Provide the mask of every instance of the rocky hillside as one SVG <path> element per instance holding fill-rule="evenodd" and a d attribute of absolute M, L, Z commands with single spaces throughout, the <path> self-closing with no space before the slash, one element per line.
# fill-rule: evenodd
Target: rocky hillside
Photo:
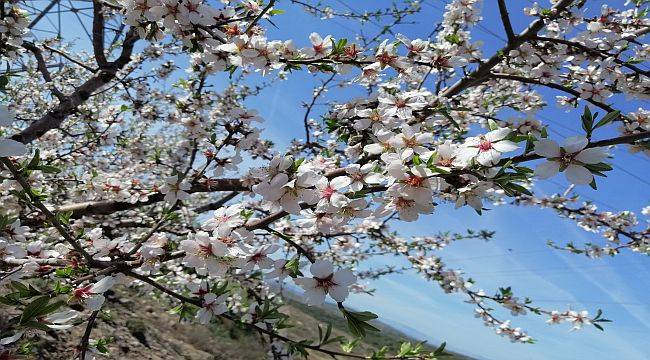
<path fill-rule="evenodd" d="M 262 344 L 258 335 L 229 322 L 218 323 L 207 326 L 178 322 L 178 316 L 160 310 L 169 306 L 152 299 L 133 295 L 131 296 L 109 297 L 104 309 L 106 310 L 97 320 L 92 333 L 92 339 L 115 339 L 106 345 L 111 354 L 107 358 L 128 360 L 161 359 L 214 360 L 218 359 L 231 360 L 255 360 L 266 359 L 267 345 Z M 287 336 L 298 339 L 318 338 L 318 324 L 333 323 L 332 337 L 346 334 L 346 324 L 334 307 L 309 307 L 291 299 L 282 310 L 290 315 L 297 327 L 285 330 Z M 32 351 L 37 359 L 67 360 L 72 358 L 75 349 L 83 334 L 84 326 L 77 326 L 69 331 L 49 334 L 44 338 L 33 344 Z M 393 347 L 403 341 L 414 341 L 403 334 L 385 325 L 379 324 L 382 333 L 372 333 L 357 346 L 353 352 L 367 354 L 386 345 Z M 323 360 L 332 358 L 316 352 L 311 352 L 309 359 Z M 444 359 L 470 359 L 454 354 Z M 339 345 L 332 345 L 331 349 L 341 351 Z"/>

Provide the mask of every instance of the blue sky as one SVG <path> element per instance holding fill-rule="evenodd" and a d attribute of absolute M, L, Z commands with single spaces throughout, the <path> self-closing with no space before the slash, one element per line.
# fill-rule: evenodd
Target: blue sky
<path fill-rule="evenodd" d="M 394 275 L 372 283 L 377 290 L 375 296 L 355 295 L 348 300 L 353 307 L 378 313 L 382 320 L 403 330 L 417 338 L 435 343 L 447 341 L 449 348 L 478 358 L 493 359 L 650 359 L 650 347 L 646 340 L 650 334 L 650 305 L 647 300 L 650 287 L 648 258 L 641 255 L 625 253 L 614 258 L 594 260 L 553 250 L 545 245 L 548 240 L 581 243 L 600 240 L 599 236 L 582 231 L 574 222 L 558 218 L 551 210 L 502 206 L 479 216 L 470 209 L 455 210 L 444 204 L 420 222 L 400 225 L 398 229 L 405 235 L 426 235 L 448 230 L 464 232 L 467 228 L 493 230 L 497 232 L 493 242 L 470 241 L 455 243 L 438 253 L 449 266 L 462 269 L 477 282 L 476 287 L 492 294 L 499 286 L 511 286 L 517 295 L 537 300 L 534 304 L 547 308 L 603 309 L 605 316 L 615 322 L 607 324 L 605 334 L 590 326 L 578 332 L 568 332 L 569 325 L 549 326 L 537 315 L 513 318 L 513 324 L 527 330 L 538 342 L 532 345 L 513 344 L 496 335 L 473 316 L 473 306 L 465 303 L 462 295 L 445 295 L 435 284 L 424 281 L 416 275 Z M 265 90 L 261 96 L 250 100 L 248 105 L 259 110 L 265 119 L 264 134 L 275 142 L 280 150 L 294 137 L 303 138 L 302 118 L 305 114 L 300 104 L 311 99 L 312 87 L 321 77 L 295 72 L 288 80 Z M 599 192 L 587 187 L 578 188 L 576 192 L 608 211 L 630 210 L 640 213 L 641 208 L 650 204 L 650 194 L 647 177 L 650 158 L 614 149 L 616 169 L 606 179 L 599 182 Z M 342 37 L 350 37 L 350 31 L 360 27 L 357 23 L 340 19 L 319 21 L 286 1 L 279 1 L 278 7 L 288 11 L 274 20 L 279 28 L 269 26 L 271 39 L 294 39 L 298 45 L 306 45 L 311 31 Z M 482 27 L 474 29 L 472 37 L 484 41 L 484 53 L 487 57 L 503 45 L 503 33 L 495 0 L 485 0 Z M 554 92 L 540 90 L 550 104 L 537 118 L 553 127 L 552 138 L 580 134 L 579 113 L 565 113 L 553 104 Z M 425 37 L 442 16 L 443 0 L 424 0 L 424 12 L 412 18 L 417 24 L 399 26 L 394 30 L 412 38 Z M 507 1 L 515 30 L 521 31 L 530 21 L 520 10 L 531 4 L 528 0 Z M 541 194 L 563 192 L 568 185 L 561 176 L 540 184 L 535 191 Z M 345 0 L 348 5 L 358 10 L 390 6 L 391 1 Z M 362 94 L 359 88 L 341 91 L 333 90 L 323 99 L 343 101 Z M 617 99 L 617 107 L 626 111 L 647 107 L 647 103 Z M 596 133 L 595 140 L 616 135 L 611 128 Z M 323 0 L 337 10 L 346 10 L 339 0 Z M 379 30 L 375 24 L 366 24 L 363 33 L 374 34 Z M 402 264 L 398 260 L 387 258 L 375 261 L 374 266 L 389 263 Z M 72 24 L 65 30 L 83 37 L 83 30 Z M 597 10 L 604 1 L 590 1 L 590 9 Z M 625 0 L 607 1 L 611 5 L 621 6 Z M 225 77 L 215 77 L 215 84 L 225 84 Z M 327 109 L 320 107 L 313 114 L 315 118 Z M 502 313 L 502 318 L 510 318 L 510 314 Z M 252 76 L 250 82 L 260 78 Z"/>

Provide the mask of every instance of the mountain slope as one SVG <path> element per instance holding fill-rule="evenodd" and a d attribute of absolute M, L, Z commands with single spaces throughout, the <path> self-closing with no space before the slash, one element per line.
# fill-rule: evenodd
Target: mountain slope
<path fill-rule="evenodd" d="M 119 297 L 109 297 L 104 309 L 105 314 L 98 318 L 90 339 L 111 338 L 115 340 L 106 346 L 110 351 L 110 358 L 127 360 L 166 359 L 206 360 L 210 359 L 247 360 L 267 359 L 268 344 L 262 344 L 260 336 L 230 322 L 220 322 L 206 326 L 190 323 L 180 323 L 177 316 L 164 311 L 169 305 L 147 297 L 121 293 Z M 282 311 L 289 314 L 295 327 L 283 331 L 289 338 L 301 340 L 318 338 L 318 325 L 332 324 L 332 337 L 348 334 L 345 321 L 335 306 L 309 307 L 295 300 L 288 300 Z M 71 359 L 86 326 L 82 324 L 68 331 L 49 334 L 31 347 L 39 358 L 57 360 Z M 352 352 L 367 354 L 385 345 L 394 349 L 402 341 L 417 342 L 385 324 L 374 323 L 383 330 L 379 333 L 370 333 Z M 311 350 L 309 359 L 321 360 L 332 359 L 326 355 Z M 445 359 L 465 360 L 470 358 L 454 354 Z M 329 349 L 342 351 L 337 344 L 332 344 Z"/>

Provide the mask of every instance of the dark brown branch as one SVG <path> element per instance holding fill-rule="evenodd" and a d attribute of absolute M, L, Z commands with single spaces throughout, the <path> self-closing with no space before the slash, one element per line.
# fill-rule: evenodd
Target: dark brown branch
<path fill-rule="evenodd" d="M 33 53 L 36 59 L 37 63 L 37 68 L 42 75 L 46 83 L 49 83 L 51 86 L 51 90 L 54 96 L 58 98 L 61 101 L 65 99 L 65 95 L 53 84 L 53 80 L 49 71 L 41 50 L 34 44 L 30 42 L 25 41 L 22 45 L 23 47 Z"/>
<path fill-rule="evenodd" d="M 115 61 L 108 64 L 106 68 L 99 70 L 96 74 L 81 85 L 71 94 L 59 103 L 56 107 L 34 122 L 28 127 L 19 133 L 15 134 L 11 139 L 27 144 L 39 138 L 52 129 L 58 128 L 69 115 L 75 111 L 78 106 L 82 104 L 91 97 L 93 93 L 112 81 L 116 76 L 118 71 L 122 68 L 130 61 L 134 45 L 138 38 L 137 30 L 131 28 L 127 34 L 125 39 L 120 57 Z"/>
<path fill-rule="evenodd" d="M 94 310 L 91 314 L 88 321 L 83 337 L 82 337 L 79 349 L 79 360 L 86 360 L 86 353 L 88 349 L 89 342 L 91 333 L 97 316 L 100 310 Z"/>
<path fill-rule="evenodd" d="M 498 4 L 501 18 L 508 40 L 508 43 L 511 43 L 515 41 L 516 36 L 513 29 L 509 16 L 505 0 L 498 0 Z"/>
<path fill-rule="evenodd" d="M 449 98 L 454 96 L 473 86 L 482 82 L 488 77 L 492 69 L 502 61 L 503 54 L 507 54 L 512 50 L 516 49 L 524 43 L 529 41 L 535 37 L 540 30 L 544 29 L 546 18 L 539 18 L 533 22 L 521 33 L 488 60 L 480 65 L 475 71 L 464 77 L 443 92 L 442 96 Z M 552 17 L 557 17 L 564 10 L 572 4 L 574 0 L 561 0 L 550 9 L 553 13 Z"/>
<path fill-rule="evenodd" d="M 92 44 L 95 58 L 100 69 L 108 65 L 108 62 L 105 54 L 104 41 L 104 26 L 103 3 L 100 1 L 93 1 L 93 13 Z"/>
<path fill-rule="evenodd" d="M 260 12 L 260 14 L 253 19 L 246 29 L 245 33 L 248 33 L 263 17 L 270 9 L 275 4 L 276 0 L 270 0 L 266 7 Z"/>

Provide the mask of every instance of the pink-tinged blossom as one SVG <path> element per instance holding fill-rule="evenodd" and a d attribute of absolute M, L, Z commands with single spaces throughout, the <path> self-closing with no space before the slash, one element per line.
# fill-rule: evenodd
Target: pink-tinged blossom
<path fill-rule="evenodd" d="M 216 231 L 235 228 L 244 224 L 244 219 L 241 213 L 243 209 L 240 203 L 226 207 L 222 207 L 214 211 L 213 216 L 202 224 L 202 228 L 207 231 Z"/>
<path fill-rule="evenodd" d="M 75 288 L 72 293 L 71 301 L 83 303 L 92 311 L 99 310 L 105 301 L 103 294 L 115 285 L 116 279 L 111 276 L 106 276 L 94 284 Z"/>
<path fill-rule="evenodd" d="M 277 174 L 268 182 L 264 182 L 254 186 L 253 191 L 262 196 L 264 200 L 276 203 L 282 207 L 282 209 L 292 214 L 297 214 L 301 211 L 300 203 L 315 204 L 320 199 L 312 187 L 318 182 L 320 176 L 312 172 L 305 172 L 290 180 L 287 174 L 283 173 Z"/>
<path fill-rule="evenodd" d="M 215 277 L 222 277 L 230 267 L 231 261 L 225 257 L 228 253 L 227 246 L 223 243 L 218 241 L 205 232 L 200 231 L 189 235 L 187 240 L 181 241 L 180 248 L 185 252 L 185 256 L 183 262 L 186 266 L 195 268 L 196 273 L 203 275 L 208 274 Z"/>
<path fill-rule="evenodd" d="M 248 247 L 243 250 L 246 252 L 244 256 L 237 261 L 237 265 L 241 270 L 246 272 L 251 271 L 255 268 L 264 269 L 268 269 L 273 267 L 274 262 L 269 256 L 281 248 L 277 245 L 265 245 L 258 248 Z"/>
<path fill-rule="evenodd" d="M 577 185 L 585 185 L 591 183 L 594 178 L 592 174 L 585 165 L 598 164 L 607 158 L 607 154 L 603 148 L 586 148 L 589 142 L 587 138 L 583 136 L 575 136 L 565 139 L 562 146 L 550 139 L 542 139 L 535 143 L 535 148 L 534 152 L 538 155 L 545 157 L 548 160 L 536 167 L 535 171 L 535 175 L 542 179 L 547 179 L 554 176 L 559 172 L 564 172 L 568 181 Z"/>
<path fill-rule="evenodd" d="M 171 204 L 189 199 L 190 195 L 186 192 L 190 190 L 191 185 L 183 180 L 181 180 L 181 176 L 180 174 L 176 176 L 172 176 L 167 178 L 164 185 L 160 188 L 160 192 L 165 195 L 165 201 Z"/>
<path fill-rule="evenodd" d="M 317 204 L 317 208 L 327 211 L 336 211 L 330 207 L 340 208 L 346 204 L 349 200 L 341 191 L 351 184 L 351 178 L 344 176 L 340 176 L 329 180 L 323 176 L 315 185 L 315 186 L 319 200 Z"/>
<path fill-rule="evenodd" d="M 196 316 L 198 321 L 202 324 L 206 324 L 209 323 L 213 316 L 217 316 L 225 313 L 228 309 L 226 301 L 229 296 L 226 294 L 218 296 L 213 293 L 208 293 L 203 296 L 202 302 L 202 307 L 198 311 Z"/>
<path fill-rule="evenodd" d="M 491 166 L 497 163 L 501 158 L 501 154 L 519 149 L 517 145 L 511 141 L 504 139 L 513 131 L 508 128 L 500 128 L 479 136 L 468 138 L 458 149 L 456 155 L 455 165 L 462 166 L 468 166 L 475 162 L 484 166 Z"/>
<path fill-rule="evenodd" d="M 295 279 L 294 282 L 305 290 L 306 301 L 308 305 L 320 305 L 324 303 L 326 295 L 328 295 L 337 302 L 342 302 L 348 297 L 349 291 L 349 286 L 355 283 L 357 279 L 351 270 L 345 269 L 340 269 L 335 271 L 331 262 L 324 260 L 319 260 L 311 265 L 310 270 L 312 277 L 307 279 L 307 277 Z"/>

